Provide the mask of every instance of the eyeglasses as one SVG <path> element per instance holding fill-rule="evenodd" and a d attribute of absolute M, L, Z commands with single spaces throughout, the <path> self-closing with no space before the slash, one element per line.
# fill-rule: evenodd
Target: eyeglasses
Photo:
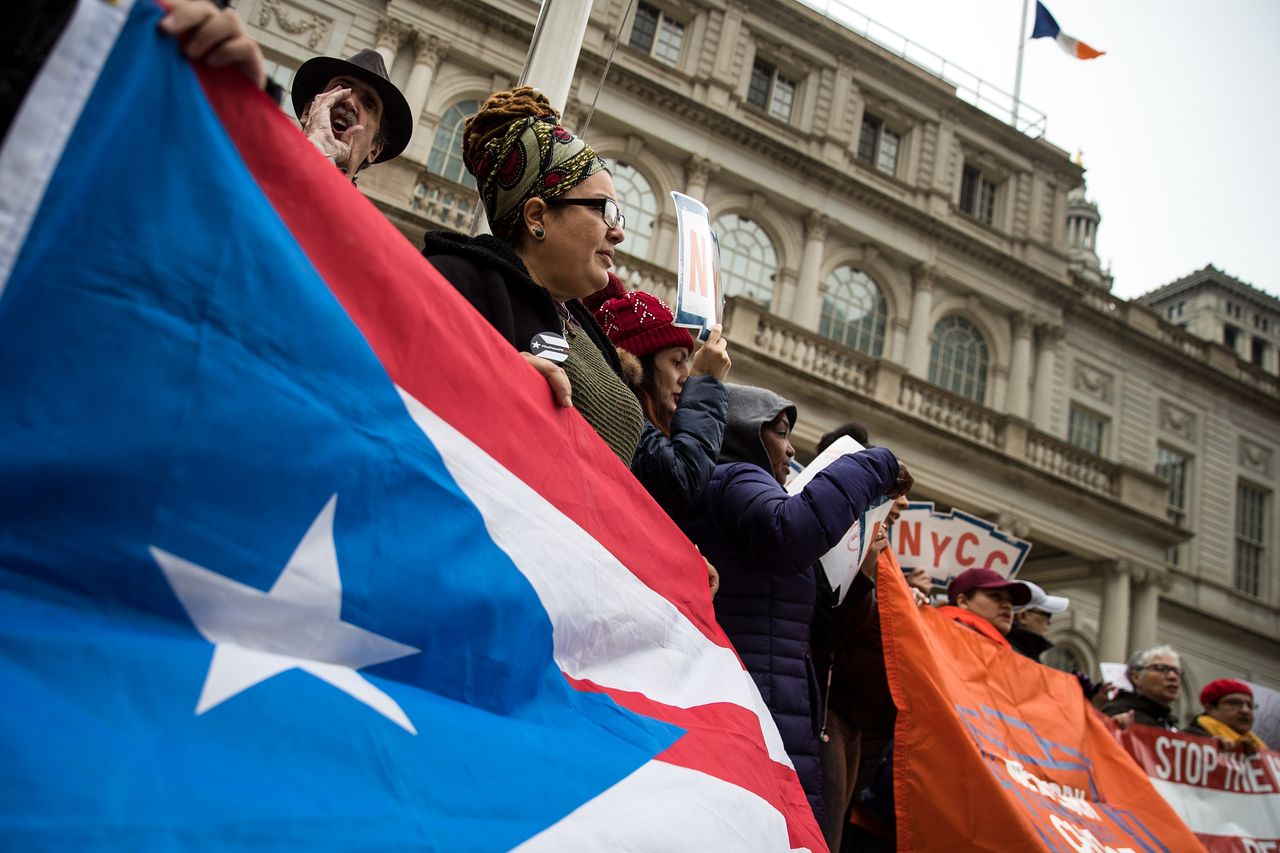
<path fill-rule="evenodd" d="M 1150 664 L 1137 669 L 1144 669 L 1151 670 L 1161 675 L 1176 674 L 1181 680 L 1184 676 L 1183 672 L 1179 667 L 1165 664 Z"/>
<path fill-rule="evenodd" d="M 1028 608 L 1026 612 L 1030 614 L 1035 614 L 1043 617 L 1046 623 L 1051 622 L 1052 614 L 1046 611 L 1033 608 Z"/>
<path fill-rule="evenodd" d="M 551 206 L 562 205 L 592 207 L 599 211 L 606 226 L 611 229 L 617 228 L 621 229 L 625 227 L 625 217 L 616 201 L 608 198 L 597 198 L 565 199 L 557 199 L 547 200 L 546 203 Z"/>
<path fill-rule="evenodd" d="M 1222 699 L 1216 704 L 1228 708 L 1247 708 L 1256 711 L 1259 706 L 1254 702 L 1247 699 Z"/>

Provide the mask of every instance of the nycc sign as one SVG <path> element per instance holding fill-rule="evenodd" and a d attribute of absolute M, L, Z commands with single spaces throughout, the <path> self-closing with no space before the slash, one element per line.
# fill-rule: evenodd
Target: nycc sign
<path fill-rule="evenodd" d="M 945 514 L 936 512 L 932 502 L 912 502 L 901 514 L 891 533 L 891 542 L 900 565 L 908 572 L 918 568 L 926 569 L 936 585 L 945 587 L 955 576 L 968 569 L 981 568 L 992 569 L 1007 578 L 1015 577 L 1029 553 L 1030 543 L 998 530 L 994 524 L 957 509 Z"/>

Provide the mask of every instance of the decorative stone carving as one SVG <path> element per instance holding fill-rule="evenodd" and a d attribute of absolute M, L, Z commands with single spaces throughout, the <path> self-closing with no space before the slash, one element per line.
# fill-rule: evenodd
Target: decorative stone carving
<path fill-rule="evenodd" d="M 376 45 L 380 47 L 386 46 L 398 51 L 403 46 L 411 40 L 416 38 L 417 34 L 416 30 L 408 24 L 397 19 L 386 17 L 379 22 L 375 38 Z"/>
<path fill-rule="evenodd" d="M 1158 413 L 1158 424 L 1160 429 L 1190 442 L 1194 442 L 1196 431 L 1196 417 L 1194 413 L 1163 400 L 1159 402 Z"/>
<path fill-rule="evenodd" d="M 1271 448 L 1253 441 L 1243 436 L 1240 440 L 1238 461 L 1242 468 L 1269 478 L 1272 474 L 1274 453 Z"/>
<path fill-rule="evenodd" d="M 704 185 L 720 170 L 720 165 L 703 156 L 693 155 L 685 162 L 686 183 Z"/>
<path fill-rule="evenodd" d="M 825 241 L 829 226 L 832 221 L 829 217 L 816 210 L 811 210 L 804 219 L 806 240 Z"/>
<path fill-rule="evenodd" d="M 1073 388 L 1108 404 L 1112 403 L 1114 398 L 1114 378 L 1111 374 L 1078 360 L 1075 364 L 1073 379 Z"/>
<path fill-rule="evenodd" d="M 935 271 L 933 266 L 928 264 L 920 263 L 912 267 L 911 271 L 914 285 L 917 290 L 926 291 L 932 291 L 935 279 Z"/>
<path fill-rule="evenodd" d="M 450 45 L 436 36 L 417 33 L 416 37 L 417 51 L 415 55 L 415 63 L 427 66 L 434 71 L 449 52 Z"/>
<path fill-rule="evenodd" d="M 333 19 L 294 5 L 286 0 L 260 0 L 256 22 L 258 26 L 281 35 L 291 41 L 304 46 L 311 50 L 316 50 L 327 40 L 333 25 Z"/>

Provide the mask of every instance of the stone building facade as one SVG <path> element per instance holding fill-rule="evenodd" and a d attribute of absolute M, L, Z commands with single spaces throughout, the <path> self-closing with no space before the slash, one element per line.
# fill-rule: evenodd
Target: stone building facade
<path fill-rule="evenodd" d="M 666 295 L 673 293 L 676 238 L 670 190 L 705 200 L 720 237 L 734 380 L 769 387 L 796 401 L 801 414 L 795 438 L 803 456 L 827 429 L 854 418 L 913 465 L 919 497 L 988 517 L 1034 543 L 1024 576 L 1073 601 L 1052 627 L 1062 662 L 1090 670 L 1158 640 L 1173 643 L 1186 655 L 1190 691 L 1217 676 L 1234 676 L 1280 687 L 1279 503 L 1280 380 L 1142 304 L 1115 299 L 1093 249 L 1100 218 L 1083 194 L 1083 170 L 1052 143 L 1029 136 L 961 99 L 952 85 L 795 0 L 638 0 L 624 21 L 625 0 L 596 0 L 563 122 L 579 130 L 600 90 L 587 137 L 610 162 L 629 223 L 617 270 L 631 285 Z M 427 228 L 468 228 L 477 200 L 457 150 L 462 120 L 489 92 L 517 81 L 539 4 L 525 0 L 241 0 L 239 7 L 283 84 L 307 56 L 377 47 L 419 119 L 406 155 L 361 177 L 363 191 L 415 244 Z M 620 44 L 602 88 L 601 73 L 619 30 Z"/>

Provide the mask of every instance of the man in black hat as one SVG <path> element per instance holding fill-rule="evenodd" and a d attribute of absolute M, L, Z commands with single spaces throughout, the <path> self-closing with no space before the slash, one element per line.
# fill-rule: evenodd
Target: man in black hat
<path fill-rule="evenodd" d="M 381 54 L 365 48 L 347 60 L 330 57 L 316 57 L 304 63 L 294 75 L 292 94 L 293 108 L 308 139 L 354 182 L 357 172 L 371 164 L 388 161 L 401 153 L 409 143 L 414 123 L 410 108 L 402 93 L 391 83 Z M 207 0 L 172 0 L 170 10 L 159 26 L 170 34 L 184 39 L 183 50 L 192 59 L 212 66 L 235 65 L 259 87 L 268 82 L 260 48 L 249 36 L 234 10 L 219 8 Z"/>
<path fill-rule="evenodd" d="M 381 54 L 365 48 L 347 60 L 330 57 L 316 57 L 304 63 L 295 74 L 291 92 L 294 110 L 307 137 L 325 156 L 354 181 L 356 174 L 369 165 L 390 160 L 402 152 L 410 140 L 413 126 L 412 114 L 404 95 L 390 82 Z"/>

